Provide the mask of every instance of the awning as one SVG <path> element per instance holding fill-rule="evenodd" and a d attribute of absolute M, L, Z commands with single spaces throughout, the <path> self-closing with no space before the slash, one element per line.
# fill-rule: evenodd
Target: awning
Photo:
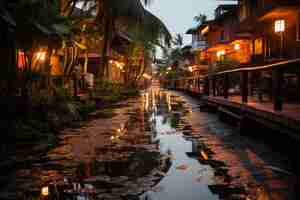
<path fill-rule="evenodd" d="M 294 64 L 300 64 L 300 58 L 296 59 L 295 59 L 283 61 L 271 64 L 263 65 L 262 66 L 248 67 L 239 68 L 231 70 L 228 70 L 216 73 L 216 75 L 220 75 L 228 73 L 240 72 L 245 71 L 258 71 L 267 70 L 271 70 L 275 68 L 283 68 L 290 67 L 291 65 L 299 67 L 298 66 Z"/>
<path fill-rule="evenodd" d="M 294 13 L 300 10 L 300 5 L 295 5 L 293 6 L 284 6 L 276 8 L 273 9 L 261 16 L 258 21 L 264 21 L 270 19 L 277 19 L 279 17 L 284 17 L 282 18 L 292 15 L 296 14 Z"/>

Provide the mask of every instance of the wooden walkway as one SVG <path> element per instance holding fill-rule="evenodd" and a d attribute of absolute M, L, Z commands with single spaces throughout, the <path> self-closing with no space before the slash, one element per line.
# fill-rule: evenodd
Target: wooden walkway
<path fill-rule="evenodd" d="M 300 102 L 298 103 L 287 103 L 283 104 L 283 110 L 281 111 L 274 111 L 272 102 L 266 102 L 268 101 L 262 102 L 260 102 L 256 99 L 258 98 L 250 97 L 248 99 L 248 103 L 242 103 L 242 99 L 241 96 L 230 96 L 227 101 L 236 103 L 243 104 L 256 109 L 259 110 L 272 113 L 283 117 L 290 118 L 294 120 L 299 120 L 299 124 L 300 122 Z M 214 98 L 222 100 L 227 100 L 222 97 L 214 97 Z"/>
<path fill-rule="evenodd" d="M 202 98 L 207 99 L 207 103 L 212 105 L 231 108 L 238 110 L 239 114 L 246 115 L 247 117 L 259 122 L 265 125 L 269 125 L 272 124 L 272 127 L 276 126 L 280 131 L 285 132 L 284 129 L 289 129 L 299 133 L 299 136 L 296 137 L 300 139 L 300 104 L 293 104 L 285 103 L 282 111 L 274 111 L 272 102 L 259 102 L 256 98 L 250 97 L 248 99 L 248 103 L 242 103 L 241 96 L 231 96 L 227 99 L 221 96 L 207 96 Z M 289 132 L 291 131 L 286 131 Z"/>

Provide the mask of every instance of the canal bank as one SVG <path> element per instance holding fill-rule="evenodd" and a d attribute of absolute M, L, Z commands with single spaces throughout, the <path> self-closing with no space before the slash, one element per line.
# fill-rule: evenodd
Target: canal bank
<path fill-rule="evenodd" d="M 298 142 L 269 128 L 255 123 L 248 124 L 248 129 L 239 130 L 236 125 L 238 125 L 234 119 L 230 116 L 219 114 L 209 111 L 218 111 L 215 109 L 208 109 L 198 97 L 192 97 L 181 92 L 175 92 L 176 94 L 185 96 L 187 102 L 194 106 L 197 111 L 193 113 L 191 121 L 195 132 L 201 133 L 202 138 L 213 153 L 213 159 L 224 161 L 228 167 L 228 173 L 231 178 L 231 184 L 238 185 L 243 185 L 249 192 L 250 199 L 298 199 L 298 190 L 299 184 L 298 167 L 299 165 L 298 160 L 294 155 Z"/>
<path fill-rule="evenodd" d="M 183 151 L 190 157 L 192 157 L 200 163 L 200 167 L 208 167 L 208 172 L 213 172 L 213 176 L 207 182 L 207 176 L 195 178 L 193 178 L 203 184 L 205 188 L 209 188 L 209 192 L 206 192 L 206 195 L 211 193 L 217 196 L 201 197 L 205 199 L 213 199 L 217 197 L 221 199 L 251 199 L 268 200 L 274 199 L 278 200 L 297 199 L 298 191 L 299 178 L 297 178 L 297 168 L 293 168 L 295 163 L 291 162 L 293 155 L 282 151 L 277 151 L 271 143 L 258 137 L 251 137 L 240 134 L 235 127 L 221 121 L 218 116 L 213 113 L 205 112 L 201 111 L 202 104 L 198 99 L 190 97 L 181 92 L 159 91 L 156 96 L 154 112 L 154 122 L 161 145 L 165 148 L 174 149 L 176 164 L 173 163 L 167 175 L 158 185 L 160 189 L 159 192 L 150 193 L 150 199 L 167 199 L 172 196 L 175 199 L 198 199 L 200 194 L 196 193 L 202 189 L 198 186 L 196 192 L 188 189 L 191 189 L 189 178 L 184 178 L 187 174 L 181 175 L 181 181 L 175 182 L 178 171 L 173 169 L 183 169 L 183 171 L 193 173 L 193 165 L 186 164 L 182 158 L 176 159 L 176 154 Z M 190 143 L 190 148 L 194 150 L 190 152 L 176 145 L 180 144 L 180 136 Z M 175 123 L 174 128 L 170 130 L 170 124 Z M 165 106 L 162 102 L 163 100 L 167 102 Z M 178 104 L 183 108 L 178 110 Z M 179 184 L 182 188 L 177 188 Z M 171 187 L 175 184 L 177 187 Z M 268 130 L 265 130 L 269 135 Z M 285 146 L 279 146 L 285 148 Z"/>

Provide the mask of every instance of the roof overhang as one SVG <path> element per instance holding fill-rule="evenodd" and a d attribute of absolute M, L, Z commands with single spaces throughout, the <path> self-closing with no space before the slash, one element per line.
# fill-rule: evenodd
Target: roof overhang
<path fill-rule="evenodd" d="M 281 17 L 283 17 L 283 18 L 288 16 L 293 15 L 300 10 L 300 6 L 285 6 L 281 7 L 275 8 L 266 13 L 260 17 L 258 21 L 263 21 L 273 19 L 277 19 Z"/>
<path fill-rule="evenodd" d="M 297 68 L 298 65 L 296 64 L 300 64 L 300 60 L 299 58 L 297 59 L 287 60 L 278 62 L 271 64 L 264 65 L 260 66 L 250 67 L 237 68 L 237 69 L 222 71 L 223 72 L 219 72 L 215 75 L 220 75 L 222 74 L 238 72 L 245 71 L 258 71 L 271 70 L 277 68 L 287 68 L 291 67 L 293 68 Z"/>

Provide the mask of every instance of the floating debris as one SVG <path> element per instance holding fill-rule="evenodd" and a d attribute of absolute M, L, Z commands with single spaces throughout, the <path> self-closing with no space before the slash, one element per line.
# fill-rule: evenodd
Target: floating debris
<path fill-rule="evenodd" d="M 175 168 L 178 170 L 186 171 L 189 167 L 188 166 L 183 164 L 184 165 L 180 165 Z"/>

